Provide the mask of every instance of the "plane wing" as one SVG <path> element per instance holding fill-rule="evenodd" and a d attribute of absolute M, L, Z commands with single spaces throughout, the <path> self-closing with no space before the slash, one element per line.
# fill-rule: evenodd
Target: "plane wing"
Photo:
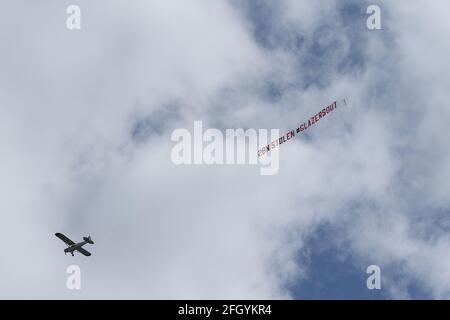
<path fill-rule="evenodd" d="M 75 249 L 82 254 L 86 256 L 91 256 L 91 253 L 84 249 L 80 247 L 80 248 Z"/>
<path fill-rule="evenodd" d="M 64 235 L 60 233 L 56 233 L 55 236 L 62 240 L 64 242 L 68 245 L 70 246 L 71 245 L 75 244 L 74 242 Z"/>

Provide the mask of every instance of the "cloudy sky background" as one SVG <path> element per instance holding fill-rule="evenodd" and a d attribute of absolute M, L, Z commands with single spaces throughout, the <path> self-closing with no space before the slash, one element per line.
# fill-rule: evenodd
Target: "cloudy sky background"
<path fill-rule="evenodd" d="M 446 17 L 450 4 L 445 0 L 396 2 L 284 0 L 280 1 L 233 0 L 147 1 L 46 1 L 4 0 L 0 14 L 0 238 L 0 298 L 154 298 L 365 298 L 450 298 L 450 196 L 450 148 L 447 129 L 450 118 L 450 42 L 450 22 Z M 202 120 L 205 126 L 220 128 L 294 128 L 328 103 L 346 97 L 350 103 L 280 150 L 280 172 L 274 176 L 261 176 L 256 166 L 174 166 L 170 159 L 172 131 L 177 128 L 192 128 L 194 120 Z M 95 242 L 91 258 L 63 256 L 64 244 L 53 236 L 60 231 L 77 240 L 89 233 Z M 366 287 L 366 267 L 376 263 L 382 270 L 382 291 L 369 291 Z M 66 30 L 66 7 L 72 3 L 82 7 L 82 30 Z M 82 291 L 71 291 L 66 288 L 66 267 L 78 263 L 82 272 Z M 366 28 L 367 5 L 378 4 L 382 10 L 382 30 L 371 31 Z"/>

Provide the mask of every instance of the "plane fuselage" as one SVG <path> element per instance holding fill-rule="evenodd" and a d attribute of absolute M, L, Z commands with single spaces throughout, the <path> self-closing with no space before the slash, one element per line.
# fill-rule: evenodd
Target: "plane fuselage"
<path fill-rule="evenodd" d="M 89 242 L 85 241 L 82 241 L 82 242 L 77 243 L 70 246 L 63 251 L 66 253 L 71 253 L 80 248 Z"/>

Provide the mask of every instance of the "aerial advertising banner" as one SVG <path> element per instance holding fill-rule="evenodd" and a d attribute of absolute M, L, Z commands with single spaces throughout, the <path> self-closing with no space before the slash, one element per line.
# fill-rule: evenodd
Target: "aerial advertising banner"
<path fill-rule="evenodd" d="M 275 140 L 268 144 L 258 150 L 258 157 L 263 155 L 282 144 L 293 139 L 297 135 L 302 133 L 311 127 L 332 112 L 337 109 L 338 103 L 339 102 L 335 101 L 315 114 L 306 121 L 301 124 L 295 129 L 288 132 L 284 135 Z M 347 100 L 343 99 L 342 102 L 345 106 Z M 341 102 L 339 103 L 341 106 Z"/>

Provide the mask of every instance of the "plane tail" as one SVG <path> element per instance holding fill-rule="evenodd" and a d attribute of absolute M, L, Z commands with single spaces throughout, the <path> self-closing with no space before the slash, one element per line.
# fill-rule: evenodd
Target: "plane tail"
<path fill-rule="evenodd" d="M 94 244 L 94 243 L 91 238 L 91 236 L 87 236 L 89 237 L 83 237 L 83 240 L 90 244 Z"/>

